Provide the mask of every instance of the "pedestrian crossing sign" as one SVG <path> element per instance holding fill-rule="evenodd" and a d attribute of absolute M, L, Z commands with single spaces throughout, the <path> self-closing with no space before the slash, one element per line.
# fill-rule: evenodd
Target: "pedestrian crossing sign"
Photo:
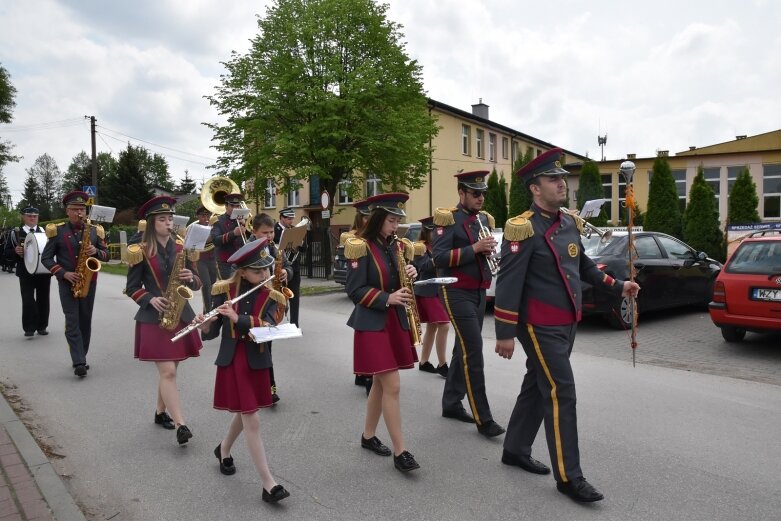
<path fill-rule="evenodd" d="M 83 190 L 90 198 L 94 198 L 96 195 L 97 189 L 96 191 L 96 186 L 83 186 Z"/>

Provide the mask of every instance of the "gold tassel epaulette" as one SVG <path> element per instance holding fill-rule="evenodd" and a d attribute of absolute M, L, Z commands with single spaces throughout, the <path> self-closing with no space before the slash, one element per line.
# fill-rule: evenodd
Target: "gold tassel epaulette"
<path fill-rule="evenodd" d="M 489 227 L 493 229 L 493 228 L 497 227 L 495 225 L 495 220 L 493 216 L 489 213 L 485 211 L 480 211 L 480 213 L 484 215 L 486 217 Z"/>
<path fill-rule="evenodd" d="M 147 221 L 144 219 L 139 220 L 137 230 L 137 231 L 143 233 L 146 229 Z"/>
<path fill-rule="evenodd" d="M 347 259 L 352 260 L 358 259 L 367 255 L 368 251 L 368 246 L 365 240 L 355 237 L 346 240 L 344 247 L 344 255 Z"/>
<path fill-rule="evenodd" d="M 269 298 L 278 303 L 282 304 L 286 304 L 287 300 L 283 293 L 280 292 L 276 290 L 271 289 L 269 293 Z"/>
<path fill-rule="evenodd" d="M 348 232 L 343 232 L 340 236 L 339 242 L 339 246 L 344 246 L 347 240 L 355 237 L 355 233 L 351 231 L 346 231 Z"/>
<path fill-rule="evenodd" d="M 56 223 L 58 224 L 51 223 L 47 224 L 45 230 L 46 236 L 50 239 L 56 237 L 57 233 L 57 230 L 58 226 L 62 226 L 65 222 L 61 223 Z"/>
<path fill-rule="evenodd" d="M 418 241 L 414 243 L 414 253 L 415 257 L 417 257 L 422 255 L 426 252 L 427 248 L 425 243 L 420 241 Z"/>
<path fill-rule="evenodd" d="M 225 293 L 229 293 L 230 285 L 230 279 L 224 279 L 215 282 L 212 286 L 211 295 L 216 296 Z"/>
<path fill-rule="evenodd" d="M 451 226 L 455 224 L 455 220 L 453 214 L 456 209 L 452 208 L 444 208 L 440 207 L 435 210 L 433 217 L 433 224 L 437 226 Z"/>
<path fill-rule="evenodd" d="M 106 239 L 105 238 L 105 229 L 101 226 L 103 225 L 97 224 L 99 225 L 95 225 L 96 233 L 98 237 L 102 240 Z"/>
<path fill-rule="evenodd" d="M 512 242 L 523 241 L 533 236 L 534 232 L 532 224 L 529 219 L 535 214 L 531 211 L 527 211 L 520 215 L 509 219 L 507 221 L 504 228 L 504 239 Z"/>
<path fill-rule="evenodd" d="M 144 255 L 143 251 L 144 247 L 143 243 L 137 243 L 127 246 L 127 263 L 131 266 L 141 263 L 143 261 Z"/>
<path fill-rule="evenodd" d="M 410 240 L 406 238 L 402 238 L 401 241 L 404 247 L 404 256 L 407 261 L 413 260 L 415 253 L 415 248 L 413 244 Z"/>

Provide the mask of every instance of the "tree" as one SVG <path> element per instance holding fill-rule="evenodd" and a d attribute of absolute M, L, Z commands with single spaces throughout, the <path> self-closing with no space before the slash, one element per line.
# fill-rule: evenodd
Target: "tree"
<path fill-rule="evenodd" d="M 681 234 L 681 214 L 676 185 L 666 158 L 659 155 L 654 161 L 652 178 L 650 183 L 648 203 L 644 226 L 644 230 L 662 232 L 680 238 Z"/>
<path fill-rule="evenodd" d="M 2 167 L 0 167 L 0 206 L 2 206 L 11 209 L 11 194 L 5 174 L 2 171 Z"/>
<path fill-rule="evenodd" d="M 141 157 L 142 169 L 144 173 L 147 185 L 150 187 L 159 187 L 169 192 L 173 192 L 175 188 L 173 180 L 168 170 L 167 160 L 162 156 L 156 153 L 151 155 L 145 148 L 139 146 L 137 149 Z"/>
<path fill-rule="evenodd" d="M 137 209 L 145 202 L 152 197 L 152 192 L 147 183 L 144 173 L 144 163 L 146 156 L 142 151 L 142 147 L 134 147 L 128 143 L 128 148 L 120 152 L 116 173 L 106 178 L 104 185 L 101 203 L 107 206 L 116 207 L 117 215 L 114 220 L 119 224 L 130 224 L 135 216 Z M 125 211 L 123 220 L 129 222 L 120 222 L 119 213 Z"/>
<path fill-rule="evenodd" d="M 368 0 L 277 0 L 258 21 L 259 33 L 252 41 L 247 55 L 233 54 L 215 95 L 206 97 L 228 123 L 206 125 L 213 130 L 219 157 L 216 167 L 222 175 L 230 174 L 237 181 L 251 180 L 254 187 L 263 187 L 269 178 L 284 192 L 294 185 L 286 180 L 317 179 L 321 187 L 335 195 L 339 181 L 351 180 L 347 188 L 351 195 L 360 194 L 366 173 L 374 174 L 388 191 L 421 187 L 428 171 L 429 141 L 438 131 L 434 117 L 430 116 L 422 84 L 422 67 L 406 55 L 399 26 L 386 18 L 387 5 Z"/>
<path fill-rule="evenodd" d="M 27 175 L 24 186 L 23 196 L 16 208 L 20 210 L 26 207 L 32 206 L 38 208 L 41 212 L 41 190 L 36 177 L 30 170 L 27 170 Z"/>
<path fill-rule="evenodd" d="M 600 173 L 599 168 L 596 162 L 587 159 L 583 164 L 580 175 L 578 187 L 576 191 L 577 209 L 582 210 L 584 204 L 589 200 L 600 199 L 604 199 L 604 190 Z M 593 225 L 599 227 L 603 227 L 608 225 L 608 219 L 604 208 L 600 208 L 600 212 L 598 216 L 587 220 Z"/>
<path fill-rule="evenodd" d="M 757 195 L 756 186 L 751 176 L 747 167 L 743 167 L 729 193 L 728 208 L 728 222 L 732 224 L 744 224 L 761 222 L 757 209 L 759 200 Z"/>
<path fill-rule="evenodd" d="M 62 179 L 62 175 L 54 159 L 46 153 L 37 158 L 31 167 L 27 169 L 28 175 L 34 176 L 38 186 L 39 194 L 39 199 L 40 221 L 46 221 L 54 218 L 61 217 L 64 213 L 60 201 L 62 193 L 61 183 Z"/>
<path fill-rule="evenodd" d="M 62 183 L 63 192 L 66 193 L 73 190 L 82 190 L 84 186 L 91 186 L 93 183 L 91 157 L 84 151 L 80 151 L 72 160 L 67 170 L 63 176 Z M 96 157 L 97 167 L 98 197 L 101 204 L 103 203 L 102 199 L 104 187 L 103 186 L 107 177 L 116 175 L 117 161 L 109 152 L 99 152 Z"/>
<path fill-rule="evenodd" d="M 499 182 L 499 189 L 500 205 L 496 215 L 494 216 L 497 227 L 504 227 L 505 224 L 508 218 L 508 209 L 507 184 L 503 173 L 502 171 Z"/>
<path fill-rule="evenodd" d="M 701 164 L 689 192 L 689 201 L 684 213 L 683 222 L 683 240 L 696 250 L 705 252 L 711 257 L 723 262 L 724 258 L 722 253 L 724 241 L 724 235 L 721 231 L 717 207 L 716 207 L 714 191 L 704 179 L 704 170 Z"/>
<path fill-rule="evenodd" d="M 521 178 L 514 174 L 521 168 L 533 159 L 533 147 L 527 147 L 526 153 L 517 158 L 513 167 L 513 174 L 511 180 L 510 187 L 509 216 L 516 216 L 526 211 L 531 207 L 532 201 L 532 196 L 530 191 Z"/>
<path fill-rule="evenodd" d="M 495 167 L 488 177 L 487 184 L 487 190 L 484 201 L 483 209 L 490 214 L 496 219 L 499 213 L 501 204 L 499 192 L 499 187 L 498 176 Z M 502 226 L 504 223 L 497 220 L 496 222 L 498 226 Z"/>
<path fill-rule="evenodd" d="M 15 102 L 16 88 L 12 85 L 9 72 L 0 64 L 0 123 L 8 124 L 13 120 L 12 111 L 16 104 Z M 0 139 L 0 171 L 6 163 L 19 161 L 20 157 L 10 154 L 13 146 L 9 141 L 4 141 Z"/>
<path fill-rule="evenodd" d="M 185 175 L 178 186 L 176 191 L 181 194 L 188 194 L 195 193 L 196 189 L 196 183 L 193 179 L 189 177 L 189 173 L 188 170 L 185 170 Z"/>

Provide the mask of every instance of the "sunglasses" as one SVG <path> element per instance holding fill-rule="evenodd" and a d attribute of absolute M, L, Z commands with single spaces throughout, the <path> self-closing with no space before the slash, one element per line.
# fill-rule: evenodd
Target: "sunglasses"
<path fill-rule="evenodd" d="M 483 190 L 484 191 L 471 190 L 467 192 L 475 198 L 479 198 L 482 197 L 486 195 L 487 191 Z"/>

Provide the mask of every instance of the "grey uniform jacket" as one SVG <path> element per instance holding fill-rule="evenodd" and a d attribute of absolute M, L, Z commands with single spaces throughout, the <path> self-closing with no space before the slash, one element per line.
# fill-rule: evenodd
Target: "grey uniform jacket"
<path fill-rule="evenodd" d="M 82 236 L 82 228 L 73 226 L 69 222 L 56 224 L 51 223 L 46 226 L 46 232 L 48 239 L 41 258 L 42 263 L 60 282 L 64 281 L 65 272 L 75 272 Z M 108 249 L 103 239 L 103 229 L 98 225 L 91 227 L 89 234 L 91 244 L 95 246 L 97 250 L 93 256 L 102 262 L 109 261 Z M 96 281 L 98 273 L 94 273 L 93 278 L 93 285 Z"/>
<path fill-rule="evenodd" d="M 433 230 L 432 237 L 434 262 L 440 276 L 457 277 L 459 281 L 448 286 L 452 288 L 469 289 L 486 289 L 491 285 L 492 277 L 485 254 L 475 254 L 472 245 L 478 241 L 481 227 L 480 223 L 490 231 L 493 218 L 485 212 L 480 212 L 476 214 L 469 212 L 460 205 L 451 209 L 438 208 L 434 216 L 434 224 L 438 226 Z"/>

